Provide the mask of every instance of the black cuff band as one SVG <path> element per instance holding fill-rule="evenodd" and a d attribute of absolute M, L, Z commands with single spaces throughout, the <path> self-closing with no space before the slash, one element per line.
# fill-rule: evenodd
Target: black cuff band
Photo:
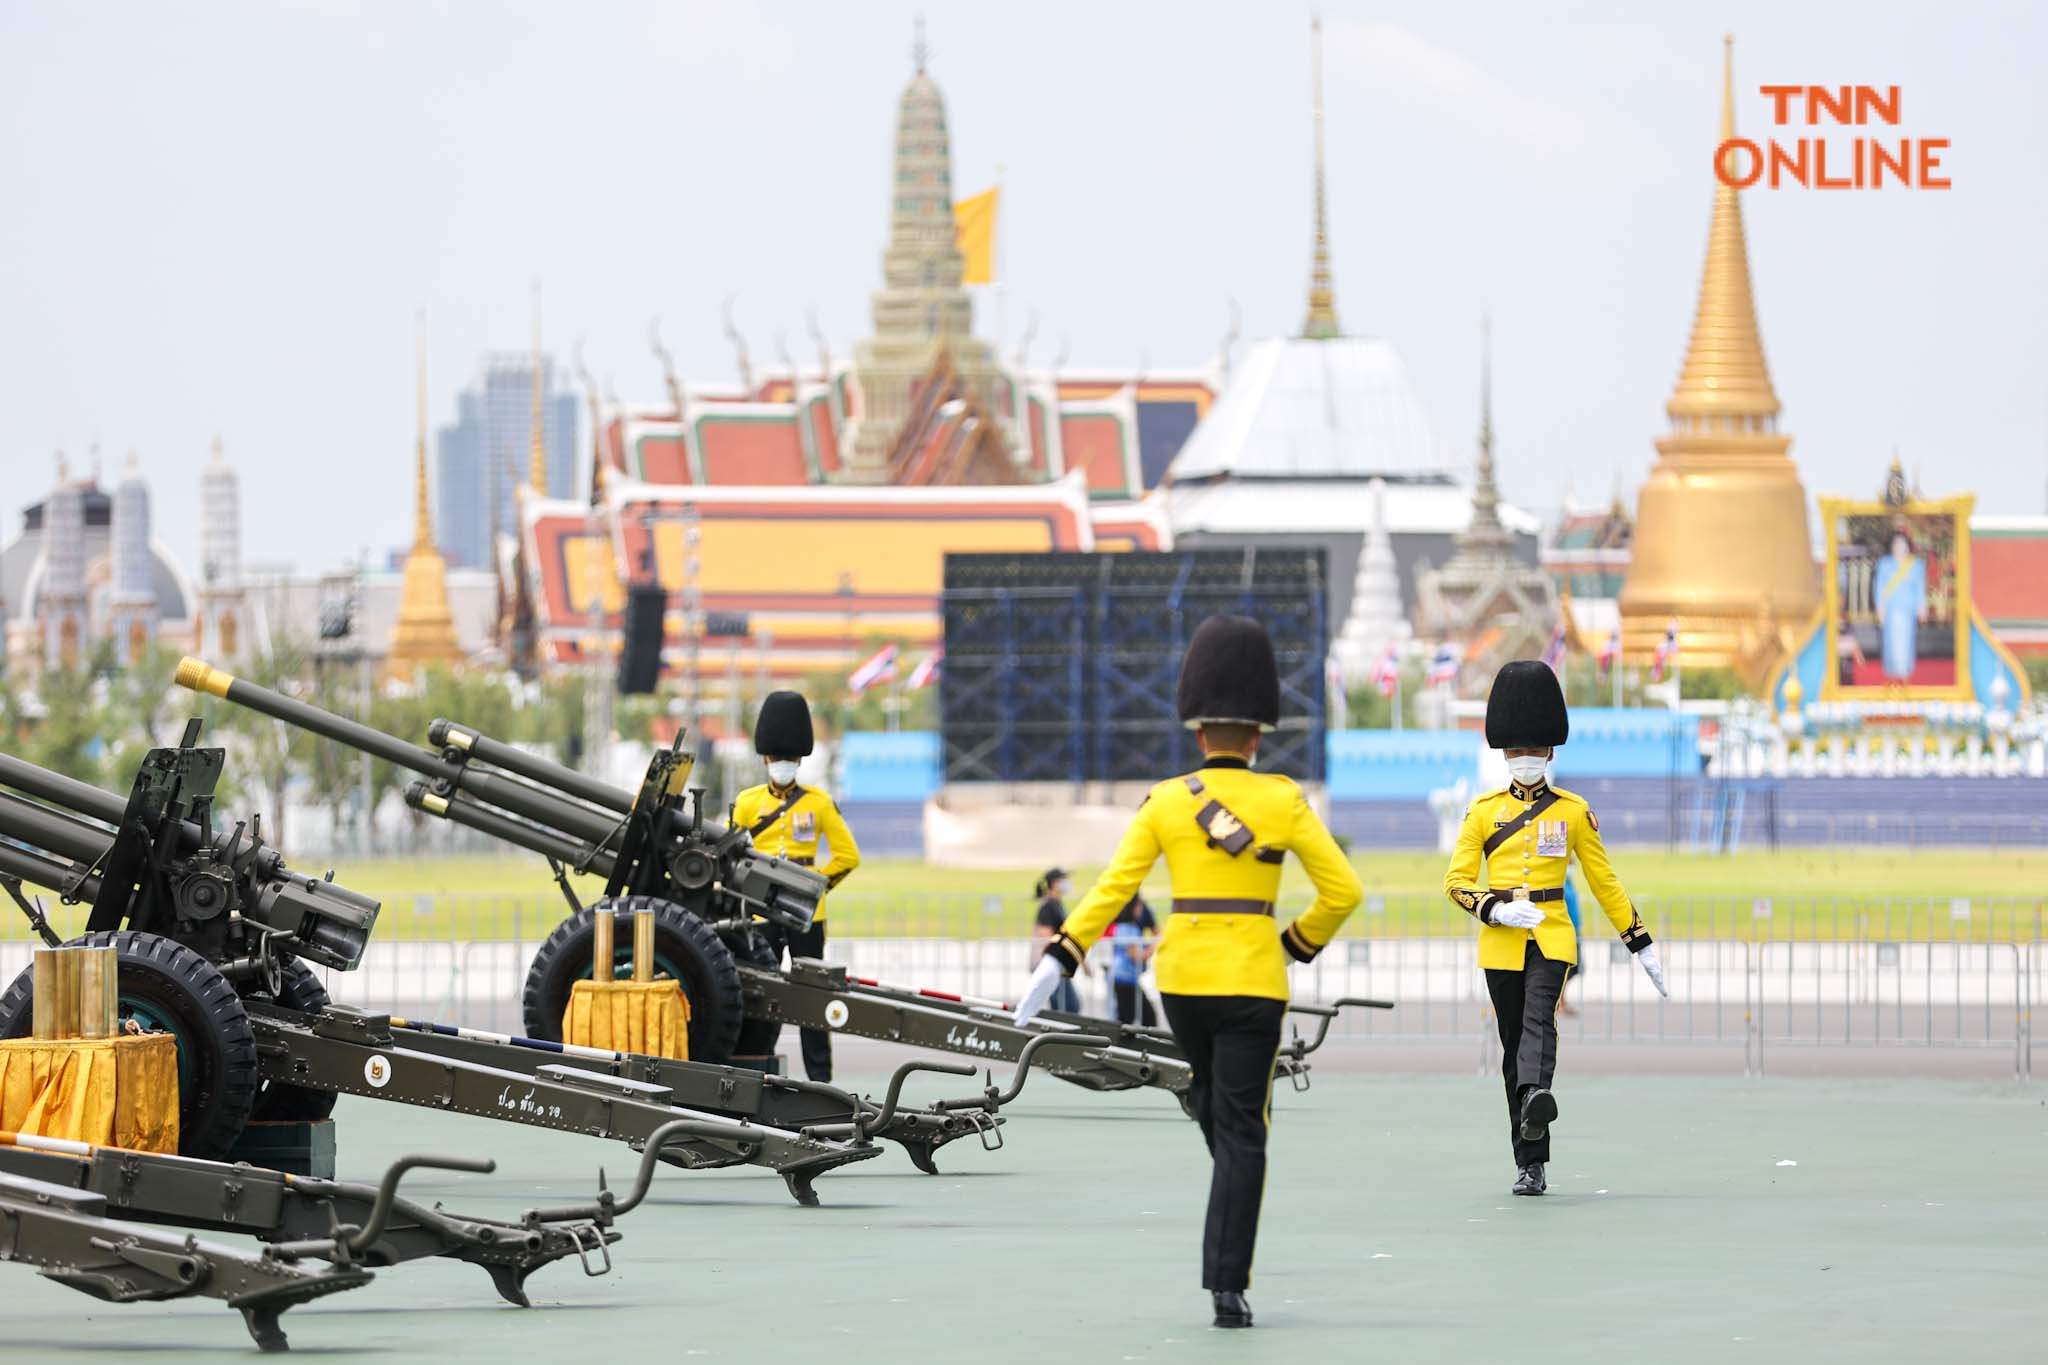
<path fill-rule="evenodd" d="M 1064 975 L 1070 978 L 1076 973 L 1085 955 L 1077 941 L 1062 931 L 1045 948 L 1045 956 L 1057 962 L 1060 966 Z"/>
<path fill-rule="evenodd" d="M 1653 941 L 1648 931 L 1638 920 L 1622 933 L 1622 938 L 1624 943 L 1632 953 L 1637 953 L 1650 946 Z"/>
<path fill-rule="evenodd" d="M 1493 911 L 1502 902 L 1502 898 L 1489 890 L 1483 894 L 1478 909 L 1474 912 L 1483 924 L 1494 925 Z"/>
<path fill-rule="evenodd" d="M 1282 946 L 1296 962 L 1312 962 L 1322 948 L 1309 944 L 1296 925 L 1291 925 L 1280 934 Z"/>

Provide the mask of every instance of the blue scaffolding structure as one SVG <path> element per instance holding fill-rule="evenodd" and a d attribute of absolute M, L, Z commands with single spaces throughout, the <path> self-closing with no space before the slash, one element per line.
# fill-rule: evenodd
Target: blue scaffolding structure
<path fill-rule="evenodd" d="M 1176 676 L 1188 640 L 1203 618 L 1220 613 L 1250 615 L 1267 624 L 1282 673 L 1282 725 L 1262 745 L 1260 767 L 1314 782 L 1324 778 L 1326 617 L 1327 591 L 1322 550 L 1239 548 L 1168 553 L 948 555 L 943 603 L 946 661 L 939 697 L 946 781 L 1069 782 L 1152 779 L 1196 765 L 1195 745 L 1175 713 Z"/>

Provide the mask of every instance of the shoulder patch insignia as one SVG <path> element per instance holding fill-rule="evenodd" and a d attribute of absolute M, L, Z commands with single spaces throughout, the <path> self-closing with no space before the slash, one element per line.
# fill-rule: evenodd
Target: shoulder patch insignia
<path fill-rule="evenodd" d="M 1588 806 L 1587 811 L 1587 818 L 1589 825 L 1593 832 L 1597 833 L 1599 828 L 1597 817 Z"/>

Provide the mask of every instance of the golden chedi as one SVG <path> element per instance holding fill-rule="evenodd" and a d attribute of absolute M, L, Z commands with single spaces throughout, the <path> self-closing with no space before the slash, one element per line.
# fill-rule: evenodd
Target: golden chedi
<path fill-rule="evenodd" d="M 1667 407 L 1672 431 L 1655 443 L 1660 457 L 1640 493 L 1632 559 L 1620 597 L 1624 654 L 1633 661 L 1648 661 L 1674 619 L 1687 667 L 1733 667 L 1748 684 L 1757 685 L 1820 606 L 1820 588 L 1811 545 L 1806 497 L 1788 452 L 1792 439 L 1778 431 L 1779 402 L 1768 372 L 1756 319 L 1738 191 L 1717 179 L 1707 254 L 1692 334 L 1680 377 Z M 1733 137 L 1732 38 L 1724 62 L 1721 143 Z"/>
<path fill-rule="evenodd" d="M 459 663 L 464 656 L 456 635 L 449 598 L 445 561 L 434 541 L 429 498 L 426 446 L 427 410 L 424 339 L 420 343 L 418 387 L 418 423 L 415 478 L 416 517 L 414 542 L 405 562 L 401 599 L 384 668 L 386 680 L 410 683 L 426 665 Z"/>

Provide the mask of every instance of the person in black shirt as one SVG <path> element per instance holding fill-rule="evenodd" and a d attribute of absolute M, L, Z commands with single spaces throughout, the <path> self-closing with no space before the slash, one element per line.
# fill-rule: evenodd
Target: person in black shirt
<path fill-rule="evenodd" d="M 1036 967 L 1045 947 L 1061 929 L 1066 916 L 1064 897 L 1070 892 L 1071 884 L 1065 869 L 1052 867 L 1038 881 L 1032 893 L 1040 899 L 1033 930 L 1032 967 Z M 1048 1002 L 1049 1009 L 1067 1013 L 1080 1013 L 1081 1007 L 1078 992 L 1069 978 L 1062 981 Z"/>

